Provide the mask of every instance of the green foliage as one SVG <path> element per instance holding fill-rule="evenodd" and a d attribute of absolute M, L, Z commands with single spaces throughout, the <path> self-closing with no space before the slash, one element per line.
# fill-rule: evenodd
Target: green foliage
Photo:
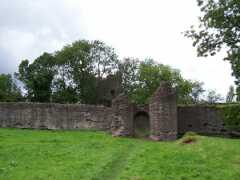
<path fill-rule="evenodd" d="M 225 126 L 231 130 L 236 131 L 240 131 L 240 104 L 236 103 L 238 104 L 232 104 L 221 106 L 217 106 L 217 108 L 221 110 L 221 113 L 223 117 L 224 123 L 227 125 Z"/>
<path fill-rule="evenodd" d="M 219 102 L 223 100 L 223 99 L 220 94 L 219 94 L 214 90 L 210 90 L 209 92 L 208 90 L 206 102 L 210 104 L 218 103 Z"/>
<path fill-rule="evenodd" d="M 190 81 L 191 87 L 192 87 L 191 94 L 192 99 L 193 103 L 196 103 L 194 104 L 201 102 L 201 98 L 200 97 L 205 91 L 203 88 L 204 83 L 202 82 L 194 81 Z"/>
<path fill-rule="evenodd" d="M 20 89 L 17 87 L 16 83 L 10 74 L 0 74 L 0 102 L 14 102 L 23 100 Z"/>
<path fill-rule="evenodd" d="M 197 142 L 197 137 L 195 136 L 184 136 L 180 141 L 181 144 L 191 144 Z"/>
<path fill-rule="evenodd" d="M 137 83 L 137 76 L 139 69 L 140 62 L 139 59 L 135 58 L 131 58 L 127 57 L 129 58 L 125 58 L 117 65 L 119 65 L 118 70 L 119 68 L 119 72 L 118 73 L 121 78 L 121 83 L 122 87 L 121 87 L 124 93 L 127 94 L 131 93 L 136 87 Z"/>
<path fill-rule="evenodd" d="M 239 85 L 236 89 L 237 98 L 236 99 L 239 103 L 240 101 L 240 87 Z"/>
<path fill-rule="evenodd" d="M 58 82 L 57 81 L 55 85 L 56 91 L 57 92 L 53 92 L 52 97 L 52 102 L 61 103 L 77 103 L 79 101 L 78 96 L 75 89 L 69 86 L 67 87 L 59 81 Z"/>
<path fill-rule="evenodd" d="M 189 131 L 185 133 L 184 136 L 195 136 L 199 135 L 195 132 Z"/>
<path fill-rule="evenodd" d="M 100 41 L 95 41 L 91 42 L 83 40 L 74 42 L 53 54 L 45 53 L 36 59 L 30 64 L 28 60 L 23 60 L 19 66 L 18 74 L 16 72 L 16 77 L 23 83 L 27 93 L 27 97 L 29 101 L 38 102 L 47 102 L 70 103 L 76 103 L 78 102 L 88 104 L 94 104 L 98 103 L 97 91 L 100 80 L 101 81 L 109 75 L 115 74 L 117 70 L 118 60 L 113 48 Z"/>
<path fill-rule="evenodd" d="M 54 57 L 50 54 L 46 53 L 42 53 L 44 54 L 42 55 L 35 60 L 31 65 L 28 60 L 23 60 L 19 66 L 19 68 L 18 73 L 15 73 L 16 77 L 21 81 L 23 82 L 24 86 L 27 91 L 27 98 L 34 102 L 49 102 L 51 97 L 51 93 L 52 93 L 51 87 L 54 76 L 56 72 L 55 65 L 55 61 Z"/>
<path fill-rule="evenodd" d="M 179 70 L 174 69 L 169 66 L 158 63 L 151 59 L 147 59 L 141 62 L 136 59 L 132 58 L 127 58 L 121 63 L 120 70 L 122 78 L 122 83 L 124 92 L 128 94 L 131 100 L 132 101 L 138 104 L 143 104 L 148 103 L 150 98 L 160 85 L 160 81 L 166 81 L 170 83 L 176 89 L 178 97 L 178 103 L 182 104 L 195 103 L 199 102 L 199 97 L 204 91 L 202 87 L 202 83 L 195 81 L 191 81 L 184 79 L 181 75 Z"/>
<path fill-rule="evenodd" d="M 118 63 L 118 58 L 113 48 L 107 45 L 103 42 L 96 40 L 91 43 L 90 60 L 92 61 L 93 71 L 96 78 L 97 76 L 97 79 L 103 79 L 103 78 L 113 74 L 113 73 L 117 71 Z"/>
<path fill-rule="evenodd" d="M 213 56 L 223 49 L 227 51 L 227 54 L 224 60 L 228 60 L 232 66 L 233 74 L 236 79 L 236 85 L 240 86 L 240 35 L 239 37 L 240 31 L 239 25 L 240 23 L 240 0 L 197 0 L 200 9 L 202 13 L 199 19 L 200 23 L 198 28 L 192 26 L 191 30 L 186 31 L 185 35 L 193 40 L 193 45 L 197 47 L 198 56 L 203 56 L 205 57 L 209 55 Z M 240 96 L 240 94 L 237 95 Z"/>
<path fill-rule="evenodd" d="M 47 131 L 31 130 L 9 129 L 0 129 L 0 179 L 12 179 L 16 180 L 29 179 L 54 179 L 58 180 L 80 179 L 87 180 L 91 179 L 100 180 L 132 180 L 136 179 L 147 180 L 161 180 L 172 179 L 176 180 L 191 179 L 209 179 L 216 180 L 239 179 L 240 175 L 239 167 L 240 159 L 239 155 L 240 141 L 231 139 L 196 136 L 197 140 L 195 143 L 188 145 L 183 145 L 177 142 L 155 142 L 125 138 L 114 138 L 107 134 L 102 132 L 78 131 Z"/>
<path fill-rule="evenodd" d="M 169 66 L 158 63 L 151 59 L 146 59 L 142 62 L 135 58 L 124 58 L 122 62 L 119 61 L 113 48 L 100 41 L 95 41 L 91 42 L 83 40 L 80 40 L 66 46 L 62 49 L 52 54 L 45 53 L 36 59 L 30 64 L 28 60 L 21 61 L 18 72 L 15 76 L 23 83 L 27 93 L 27 100 L 35 102 L 46 102 L 69 103 L 99 104 L 103 104 L 103 96 L 108 96 L 101 92 L 111 87 L 103 85 L 108 81 L 107 77 L 114 77 L 121 85 L 120 91 L 128 95 L 132 102 L 139 104 L 144 104 L 148 102 L 150 98 L 159 86 L 161 81 L 167 81 L 176 89 L 178 97 L 178 104 L 185 104 L 196 103 L 200 102 L 200 97 L 204 91 L 202 87 L 203 83 L 187 80 L 182 77 L 180 71 Z M 107 101 L 111 101 L 109 97 Z"/>
<path fill-rule="evenodd" d="M 89 58 L 90 54 L 91 46 L 88 41 L 81 40 L 75 42 L 70 45 L 65 46 L 62 50 L 58 51 L 55 56 L 58 70 L 57 74 L 54 80 L 54 88 L 53 101 L 63 103 L 74 103 L 78 102 L 91 104 L 94 103 L 95 92 L 96 90 L 95 83 L 95 78 L 92 73 L 93 69 L 92 65 L 93 61 Z M 66 95 L 65 97 L 61 97 L 62 95 Z"/>
<path fill-rule="evenodd" d="M 226 97 L 226 102 L 228 103 L 232 103 L 234 101 L 235 91 L 234 86 L 230 86 L 229 89 L 229 91 Z"/>
<path fill-rule="evenodd" d="M 180 144 L 191 144 L 197 142 L 198 138 L 198 137 L 197 133 L 189 131 L 190 132 L 186 132 L 184 135 L 179 141 Z"/>
<path fill-rule="evenodd" d="M 95 88 L 95 90 L 94 94 L 90 95 L 90 93 L 87 97 L 89 98 L 94 97 L 94 101 L 96 104 L 101 103 L 99 104 L 103 104 L 107 105 L 104 103 L 110 104 L 107 99 L 104 99 L 107 97 L 99 97 L 99 96 L 106 86 L 104 87 L 105 80 L 109 77 L 116 77 L 117 75 L 119 61 L 114 49 L 103 42 L 96 40 L 92 42 L 91 41 L 90 59 L 92 67 L 92 71 L 91 74 L 95 81 L 94 88 L 92 85 L 91 89 L 87 90 L 86 92 L 90 92 L 89 90 L 91 90 Z"/>

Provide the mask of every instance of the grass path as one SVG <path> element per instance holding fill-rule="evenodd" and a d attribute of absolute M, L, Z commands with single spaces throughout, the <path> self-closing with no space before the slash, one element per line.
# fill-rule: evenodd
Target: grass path
<path fill-rule="evenodd" d="M 240 139 L 230 139 L 196 136 L 197 140 L 196 143 L 184 145 L 178 142 L 154 142 L 125 138 L 113 138 L 108 134 L 101 132 L 77 131 L 46 131 L 11 129 L 0 129 L 0 180 L 73 180 L 77 179 L 84 180 L 183 180 L 203 180 L 207 179 L 212 180 L 240 180 Z"/>
<path fill-rule="evenodd" d="M 133 153 L 134 155 L 137 148 L 136 145 L 134 145 L 130 144 L 121 149 L 121 151 L 116 154 L 114 154 L 111 160 L 105 164 L 105 167 L 99 172 L 98 173 L 96 177 L 92 179 L 105 180 L 112 180 L 117 178 L 122 172 L 127 165 L 129 158 Z"/>

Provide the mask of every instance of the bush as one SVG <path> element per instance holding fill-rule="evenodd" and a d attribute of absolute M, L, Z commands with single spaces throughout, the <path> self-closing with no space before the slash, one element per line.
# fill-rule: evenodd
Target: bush
<path fill-rule="evenodd" d="M 188 144 L 195 143 L 197 140 L 197 133 L 193 132 L 189 131 L 191 132 L 186 132 L 184 136 L 180 139 L 180 143 L 183 144 Z"/>
<path fill-rule="evenodd" d="M 195 136 L 185 136 L 181 139 L 180 143 L 183 144 L 188 144 L 195 143 L 197 141 L 197 137 Z"/>
<path fill-rule="evenodd" d="M 196 136 L 198 134 L 195 132 L 190 131 L 186 132 L 184 136 Z"/>
<path fill-rule="evenodd" d="M 223 120 L 227 128 L 233 131 L 240 131 L 240 104 L 228 104 L 230 105 L 226 105 L 217 107 L 219 109 L 220 109 L 221 114 L 223 118 Z"/>

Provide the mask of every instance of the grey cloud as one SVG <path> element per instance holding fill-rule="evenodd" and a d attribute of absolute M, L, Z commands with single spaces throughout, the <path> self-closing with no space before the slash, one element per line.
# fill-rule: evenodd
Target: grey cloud
<path fill-rule="evenodd" d="M 66 1 L 62 0 L 44 0 L 38 1 L 20 0 L 2 0 L 0 8 L 0 72 L 11 73 L 17 70 L 17 64 L 19 64 L 22 59 L 28 58 L 31 60 L 45 51 L 51 52 L 59 48 L 64 44 L 79 39 L 83 38 L 83 32 L 79 32 L 79 26 L 81 28 L 80 13 L 73 10 L 66 6 Z"/>
<path fill-rule="evenodd" d="M 47 28 L 49 27 L 54 31 L 55 35 L 59 35 L 63 31 L 69 32 L 74 29 L 79 22 L 73 20 L 78 17 L 73 17 L 74 13 L 69 9 L 66 8 L 63 0 L 50 0 L 52 1 L 46 0 L 37 1 L 21 0 L 22 1 L 16 0 L 4 0 L 1 3 L 0 20 L 1 18 L 0 25 L 1 28 L 5 28 L 18 29 L 22 31 L 26 31 L 37 32 L 43 28 Z"/>
<path fill-rule="evenodd" d="M 0 73 L 10 73 L 16 70 L 16 66 L 15 65 L 11 63 L 11 61 L 13 58 L 12 56 L 2 49 L 0 49 Z"/>

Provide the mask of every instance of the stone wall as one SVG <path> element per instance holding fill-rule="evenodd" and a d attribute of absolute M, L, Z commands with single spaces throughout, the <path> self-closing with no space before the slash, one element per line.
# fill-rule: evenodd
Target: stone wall
<path fill-rule="evenodd" d="M 111 122 L 112 117 L 112 113 L 111 109 L 103 106 L 81 105 L 44 104 L 36 103 L 0 103 L 0 127 L 11 127 L 22 128 L 45 129 L 88 129 L 105 130 L 109 130 Z"/>
<path fill-rule="evenodd" d="M 134 136 L 134 118 L 141 113 L 147 116 L 150 122 L 150 137 L 155 140 L 171 140 L 176 139 L 177 134 L 184 134 L 185 132 L 192 131 L 202 134 L 215 135 L 232 135 L 237 133 L 229 130 L 224 123 L 222 115 L 219 109 L 213 106 L 202 106 L 198 105 L 192 106 L 176 106 L 176 94 L 172 89 L 165 86 L 158 89 L 153 96 L 149 105 L 139 106 L 130 103 L 127 97 L 123 95 L 120 95 L 114 99 L 111 108 L 102 106 L 84 105 L 53 104 L 31 103 L 0 103 L 0 127 L 19 128 L 44 129 L 91 129 L 107 131 L 111 132 L 115 136 Z M 149 126 L 149 122 L 144 124 Z M 236 134 L 240 135 L 240 131 Z"/>
<path fill-rule="evenodd" d="M 129 101 L 127 96 L 123 95 L 119 95 L 118 97 L 114 99 L 112 103 L 112 107 L 113 117 L 111 125 L 111 131 L 113 136 L 132 136 L 133 134 L 133 116 L 134 116 L 133 112 L 134 107 Z"/>
<path fill-rule="evenodd" d="M 230 131 L 226 128 L 221 115 L 220 110 L 214 107 L 208 106 L 204 106 L 196 105 L 194 106 L 179 106 L 178 109 L 178 132 L 179 134 L 183 134 L 188 131 L 191 131 L 202 134 L 217 135 L 226 135 L 230 133 Z"/>
<path fill-rule="evenodd" d="M 150 138 L 154 140 L 175 140 L 177 137 L 177 112 L 176 97 L 176 93 L 174 89 L 172 88 L 170 84 L 163 82 L 162 81 L 161 85 L 153 95 L 149 105 L 150 123 L 150 128 L 151 134 Z"/>

